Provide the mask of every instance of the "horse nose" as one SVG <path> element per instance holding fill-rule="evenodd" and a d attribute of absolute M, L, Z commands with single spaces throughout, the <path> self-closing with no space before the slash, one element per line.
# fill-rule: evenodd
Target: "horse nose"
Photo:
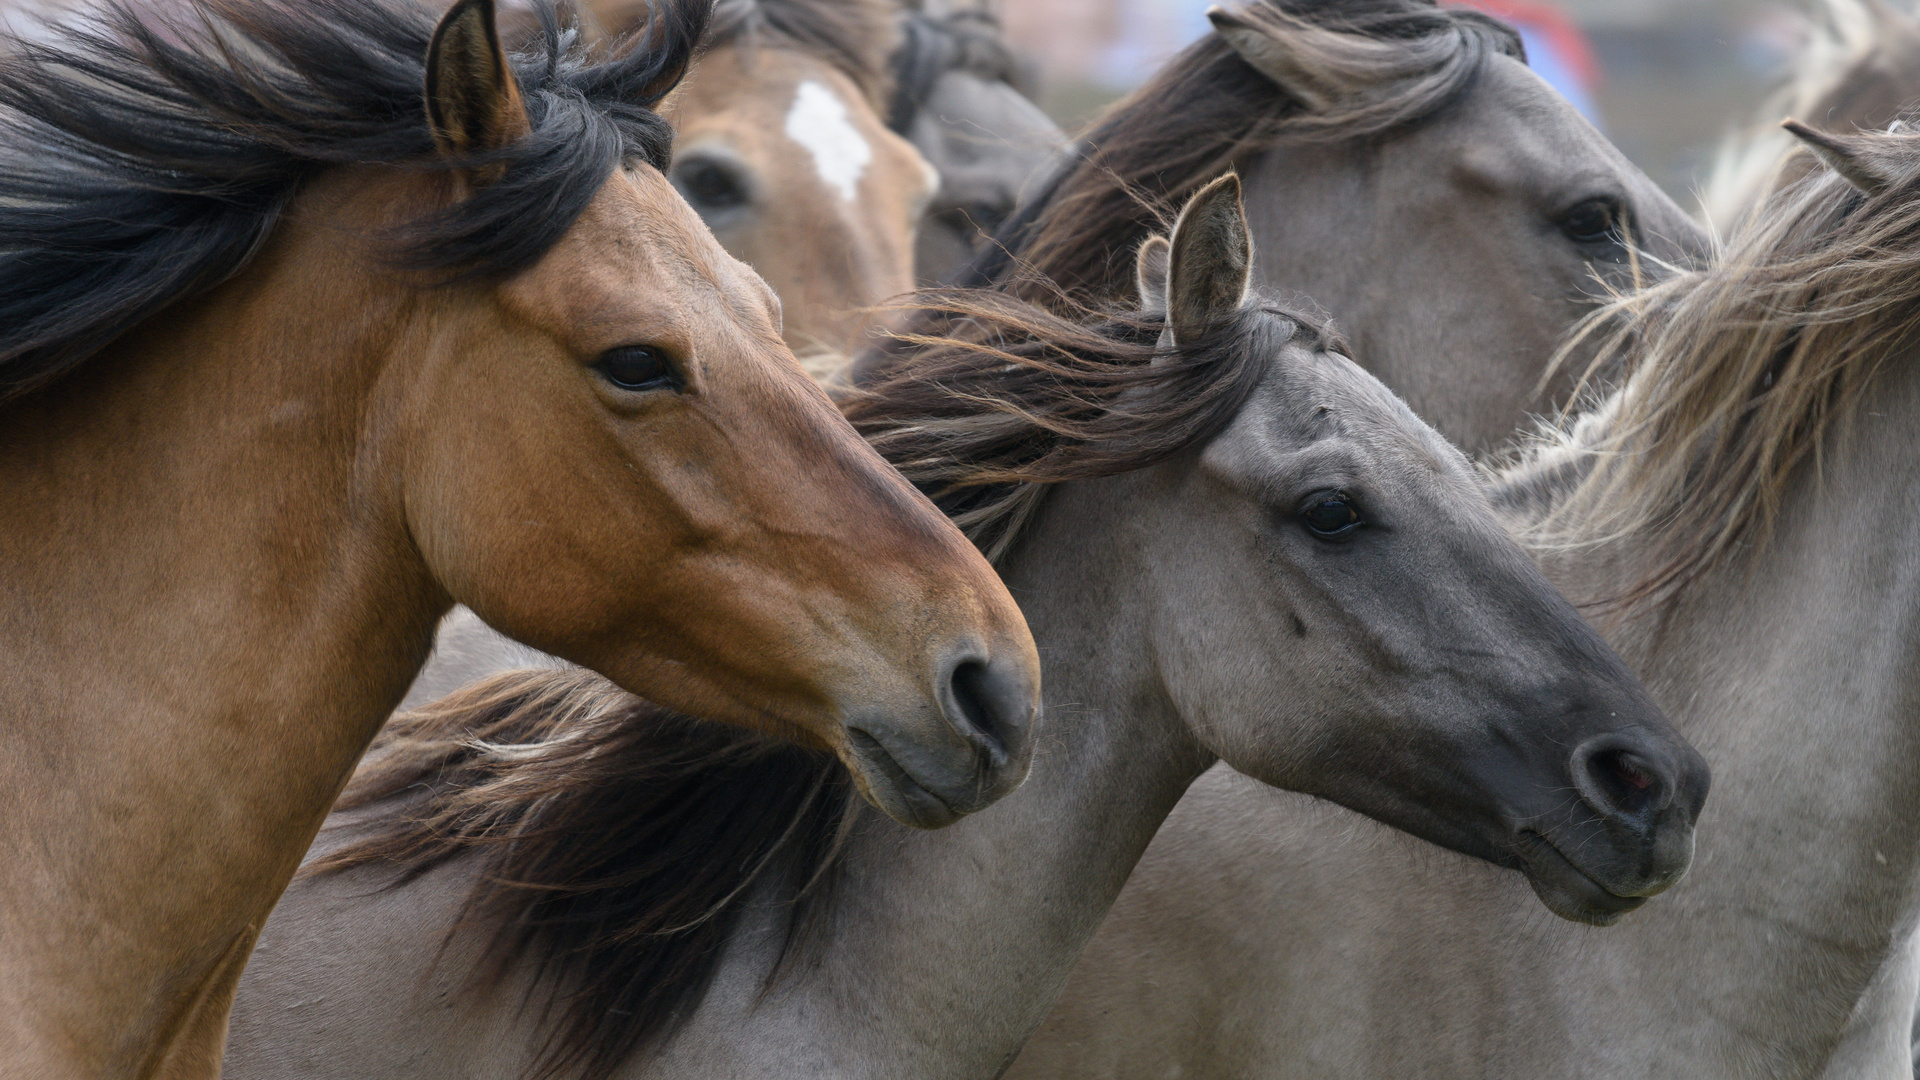
<path fill-rule="evenodd" d="M 995 768 L 1022 760 L 1036 711 L 1037 694 L 1024 665 L 1000 660 L 986 660 L 970 655 L 948 662 L 939 683 L 939 700 L 946 722 L 962 737 L 979 749 Z"/>
<path fill-rule="evenodd" d="M 1604 819 L 1623 821 L 1645 831 L 1682 789 L 1682 778 L 1667 754 L 1627 734 L 1607 734 L 1587 740 L 1575 749 L 1570 764 L 1571 778 L 1583 801 Z"/>

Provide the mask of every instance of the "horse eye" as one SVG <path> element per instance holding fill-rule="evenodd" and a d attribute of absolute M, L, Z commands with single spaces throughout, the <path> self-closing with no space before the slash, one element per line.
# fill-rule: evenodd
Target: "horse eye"
<path fill-rule="evenodd" d="M 645 391 L 665 388 L 679 390 L 684 384 L 679 372 L 663 351 L 649 346 L 623 346 L 606 351 L 592 367 L 609 382 L 622 389 L 632 391 Z"/>
<path fill-rule="evenodd" d="M 1620 228 L 1623 218 L 1621 207 L 1611 199 L 1598 198 L 1588 200 L 1577 205 L 1562 218 L 1560 225 L 1565 235 L 1576 243 L 1583 244 L 1619 243 L 1622 239 Z"/>
<path fill-rule="evenodd" d="M 1311 497 L 1299 515 L 1309 531 L 1322 538 L 1341 538 L 1351 533 L 1363 524 L 1363 519 L 1348 497 L 1342 492 L 1325 492 Z"/>
<path fill-rule="evenodd" d="M 704 214 L 734 209 L 747 204 L 750 200 L 745 181 L 733 167 L 708 159 L 693 159 L 679 164 L 674 168 L 672 178 L 674 185 L 697 211 Z"/>

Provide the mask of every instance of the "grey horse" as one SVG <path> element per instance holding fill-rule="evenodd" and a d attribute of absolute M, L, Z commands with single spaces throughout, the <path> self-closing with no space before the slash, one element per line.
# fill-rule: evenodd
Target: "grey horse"
<path fill-rule="evenodd" d="M 1604 933 L 1553 925 L 1534 916 L 1524 892 L 1467 860 L 1413 845 L 1339 808 L 1273 792 L 1220 768 L 1198 782 L 1155 841 L 1013 1077 L 1445 1078 L 1902 1078 L 1911 1074 L 1909 1035 L 1920 971 L 1912 933 L 1920 911 L 1920 703 L 1920 439 L 1920 276 L 1920 138 L 1813 135 L 1846 175 L 1819 172 L 1776 196 L 1720 264 L 1624 301 L 1617 347 L 1631 373 L 1618 391 L 1499 485 L 1519 526 L 1536 530 L 1550 575 L 1573 595 L 1615 600 L 1606 633 L 1713 763 L 1717 793 L 1701 827 L 1696 868 L 1682 887 L 1642 915 Z"/>
<path fill-rule="evenodd" d="M 1608 294 L 1702 257 L 1710 246 L 1700 227 L 1525 64 L 1518 35 L 1493 19 L 1419 0 L 1268 0 L 1212 14 L 1218 31 L 1191 47 L 1098 122 L 957 282 L 977 286 L 997 282 L 1038 303 L 1060 286 L 1073 298 L 1101 303 L 1130 295 L 1132 250 L 1187 196 L 1231 165 L 1241 172 L 1258 249 L 1257 281 L 1266 288 L 1314 298 L 1355 344 L 1355 356 L 1429 422 L 1473 454 L 1503 445 L 1532 413 L 1553 412 L 1572 382 L 1564 376 L 1541 388 L 1546 361 L 1568 328 Z M 855 379 L 886 364 L 884 350 L 861 359 Z"/>
<path fill-rule="evenodd" d="M 654 827 L 627 810 L 609 770 L 620 725 L 596 724 L 595 707 L 554 702 L 582 719 L 511 737 L 496 711 L 477 733 L 407 734 L 388 751 L 432 750 L 411 768 L 374 762 L 377 797 L 340 816 L 315 853 L 342 870 L 303 877 L 267 924 L 238 996 L 227 1062 L 230 1077 L 516 1077 L 546 1061 L 566 1076 L 975 1078 L 996 1075 L 1022 1043 L 1167 812 L 1216 758 L 1269 782 L 1330 799 L 1462 852 L 1522 871 L 1548 909 L 1580 922 L 1611 923 L 1680 876 L 1708 777 L 1629 674 L 1498 524 L 1470 463 L 1310 327 L 1247 293 L 1250 251 L 1232 177 L 1197 194 L 1167 241 L 1149 241 L 1139 261 L 1150 316 L 1095 331 L 991 295 L 956 299 L 984 331 L 969 342 L 934 348 L 848 406 L 857 426 L 1001 559 L 1008 586 L 1024 599 L 1048 666 L 1050 744 L 1018 797 L 946 830 L 915 833 L 869 818 L 840 833 L 836 883 L 792 921 L 830 854 L 780 875 L 712 883 L 686 923 L 653 933 L 621 887 L 670 836 L 610 864 L 579 867 L 567 847 L 601 848 Z M 728 918 L 724 941 L 702 941 L 693 972 L 661 959 L 658 977 L 596 982 L 602 970 Z M 595 798 L 607 809 L 561 830 L 546 817 Z M 515 778 L 552 753 L 579 767 L 545 771 L 560 787 Z M 529 817 L 491 826 L 495 795 L 527 804 Z M 515 934 L 545 913 L 554 919 L 548 937 Z M 474 899 L 504 888 L 522 899 L 503 908 Z M 489 777 L 467 799 L 449 775 Z M 678 896 L 684 876 L 665 866 L 661 894 Z M 472 846 L 445 847 L 448 831 L 469 830 Z M 537 868 L 565 864 L 573 878 L 551 881 Z M 664 1001 L 655 991 L 670 977 L 686 991 Z M 525 868 L 491 856 L 531 849 Z"/>
<path fill-rule="evenodd" d="M 923 285 L 942 284 L 971 259 L 1015 209 L 1029 182 L 1040 176 L 1067 140 L 1058 127 L 1029 97 L 1031 82 L 1026 65 L 1003 40 L 997 18 L 985 4 L 940 10 L 924 1 L 903 11 L 900 43 L 894 55 L 892 101 L 886 118 L 890 128 L 909 139 L 940 175 L 940 184 L 923 217 L 916 241 L 916 271 Z"/>

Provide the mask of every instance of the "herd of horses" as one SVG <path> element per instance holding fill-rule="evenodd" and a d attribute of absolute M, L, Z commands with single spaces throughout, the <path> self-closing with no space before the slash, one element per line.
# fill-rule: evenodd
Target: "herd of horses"
<path fill-rule="evenodd" d="M 1792 92 L 1802 120 L 1736 154 L 1699 225 L 1527 69 L 1519 35 L 1493 18 L 1420 0 L 1248 0 L 1071 143 L 1022 95 L 1024 71 L 983 10 L 904 10 L 882 0 L 455 0 L 146 0 L 51 14 L 0 54 L 0 986 L 0 1077 L 280 1077 L 1907 1077 L 1920 987 L 1920 488 L 1920 136 L 1895 121 L 1920 78 L 1920 25 L 1881 3 L 1833 0 L 1837 42 Z"/>

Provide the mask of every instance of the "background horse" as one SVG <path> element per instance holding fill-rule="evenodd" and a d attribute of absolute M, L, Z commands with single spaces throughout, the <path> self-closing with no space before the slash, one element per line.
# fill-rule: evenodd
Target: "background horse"
<path fill-rule="evenodd" d="M 782 299 L 787 340 L 797 352 L 843 351 L 867 323 L 871 306 L 913 288 L 914 231 L 940 179 L 912 145 L 888 128 L 883 118 L 890 100 L 889 59 L 898 43 L 897 12 L 888 0 L 724 0 L 716 6 L 711 42 L 666 113 L 679 135 L 669 177 L 730 253 L 754 267 Z M 631 0 L 589 0 L 581 7 L 605 32 L 624 34 L 645 20 L 649 5 Z"/>
<path fill-rule="evenodd" d="M 1713 764 L 1716 793 L 1701 823 L 1695 869 L 1673 894 L 1619 927 L 1596 934 L 1536 918 L 1526 893 L 1469 861 L 1417 848 L 1349 813 L 1273 793 L 1219 769 L 1197 784 L 1157 838 L 1046 1024 L 1009 1075 L 1017 1077 L 1562 1077 L 1900 1077 L 1910 1071 L 1908 1036 L 1920 971 L 1911 936 L 1920 911 L 1920 572 L 1920 505 L 1912 479 L 1920 469 L 1920 359 L 1913 348 L 1920 320 L 1920 138 L 1879 136 L 1833 149 L 1853 175 L 1880 176 L 1870 195 L 1827 173 L 1780 192 L 1716 265 L 1621 302 L 1625 326 L 1610 342 L 1632 371 L 1624 385 L 1560 438 L 1507 473 L 1497 491 L 1546 550 L 1548 572 L 1574 595 L 1616 601 L 1607 634 Z"/>
<path fill-rule="evenodd" d="M 231 1077 L 517 1077 L 546 1064 L 548 1075 L 977 1077 L 996 1073 L 1019 1045 L 1166 812 L 1216 755 L 1266 781 L 1317 793 L 1452 847 L 1523 870 L 1552 910 L 1583 921 L 1612 922 L 1682 870 L 1707 776 L 1623 668 L 1496 523 L 1471 465 L 1301 319 L 1245 296 L 1249 258 L 1232 178 L 1204 190 L 1142 263 L 1151 316 L 1082 327 L 991 295 L 948 299 L 980 322 L 970 341 L 924 343 L 897 377 L 849 403 L 857 425 L 990 549 L 1006 551 L 1002 573 L 1027 602 L 1059 707 L 1025 795 L 936 835 L 850 821 L 823 785 L 831 762 L 792 760 L 782 769 L 567 675 L 514 675 L 397 722 L 388 755 L 374 758 L 312 875 L 296 884 L 268 927 L 235 1016 Z M 672 776 L 616 741 L 635 711 L 698 748 Z M 725 844 L 734 866 L 778 868 L 689 886 L 674 853 Z M 797 837 L 795 853 L 708 839 L 730 820 Z M 840 842 L 837 884 L 810 890 Z M 631 1055 L 680 1028 L 657 1056 Z"/>
<path fill-rule="evenodd" d="M 888 127 L 908 138 L 937 170 L 941 181 L 917 231 L 915 263 L 921 285 L 943 284 L 971 259 L 1014 211 L 1029 181 L 1039 178 L 1067 140 L 1056 124 L 1032 102 L 1026 64 L 1005 44 L 997 18 L 982 4 L 936 13 L 921 5 L 902 14 L 902 41 L 894 56 Z"/>
<path fill-rule="evenodd" d="M 1425 419 L 1473 453 L 1505 443 L 1532 409 L 1551 411 L 1572 382 L 1564 376 L 1539 392 L 1546 361 L 1566 331 L 1607 292 L 1707 249 L 1705 233 L 1524 63 L 1516 34 L 1490 19 L 1416 0 L 1272 0 L 1214 16 L 1219 31 L 1189 48 L 1101 119 L 1073 149 L 1067 167 L 1003 228 L 1000 239 L 1034 282 L 1023 286 L 993 248 L 960 281 L 975 285 L 1002 278 L 1029 300 L 1044 301 L 1055 284 L 1082 298 L 1116 299 L 1130 290 L 1130 253 L 1173 206 L 1232 163 L 1244 176 L 1263 286 L 1313 296 L 1355 342 L 1355 355 Z M 884 353 L 869 353 L 856 376 L 885 365 Z"/>
<path fill-rule="evenodd" d="M 674 85 L 705 25 L 704 6 L 661 4 L 648 41 L 593 67 L 552 48 L 509 63 L 485 0 L 462 0 L 438 27 L 412 7 L 343 0 L 325 5 L 265 2 L 113 13 L 55 45 L 14 45 L 0 61 L 0 564 L 0 847 L 0 1060 L 17 1076 L 208 1076 L 217 1072 L 228 1001 L 256 932 L 364 748 L 426 655 L 434 622 L 458 599 L 513 635 L 680 707 L 836 750 L 871 796 L 901 817 L 936 825 L 1005 793 L 1023 775 L 1038 665 L 1019 615 L 991 569 L 958 531 L 853 434 L 779 341 L 772 295 L 718 247 L 664 179 L 670 131 L 648 108 Z"/>

